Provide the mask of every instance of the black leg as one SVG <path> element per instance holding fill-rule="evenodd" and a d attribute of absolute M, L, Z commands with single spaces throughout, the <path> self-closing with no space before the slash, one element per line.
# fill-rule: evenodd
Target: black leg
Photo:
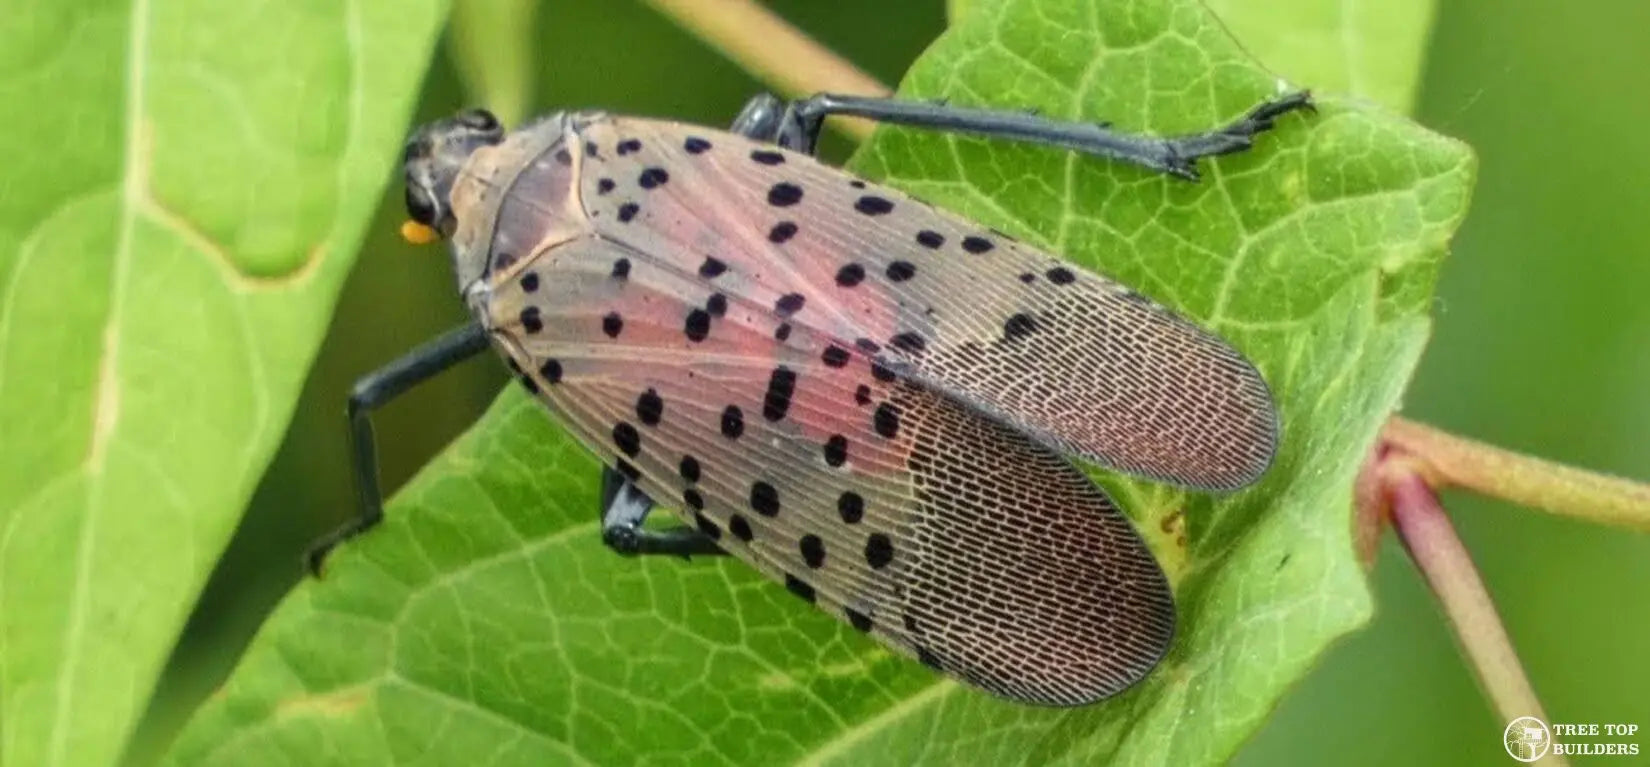
<path fill-rule="evenodd" d="M 774 142 L 778 138 L 783 122 L 787 115 L 787 104 L 770 93 L 761 93 L 749 99 L 730 128 L 731 132 L 760 141 Z"/>
<path fill-rule="evenodd" d="M 688 557 L 695 555 L 725 555 L 710 538 L 697 530 L 686 527 L 677 527 L 661 530 L 646 529 L 641 526 L 654 505 L 653 501 L 628 478 L 610 467 L 604 467 L 602 478 L 602 511 L 603 543 L 617 553 L 628 556 L 661 554 Z"/>
<path fill-rule="evenodd" d="M 1113 131 L 1104 123 L 1063 122 L 1020 111 L 960 108 L 950 105 L 889 99 L 821 94 L 790 104 L 770 139 L 787 148 L 812 153 L 825 117 L 832 115 L 857 116 L 885 122 L 1031 142 L 1060 147 L 1133 164 L 1190 180 L 1198 179 L 1196 159 L 1248 149 L 1255 135 L 1270 129 L 1275 118 L 1288 112 L 1313 108 L 1308 92 L 1298 92 L 1261 104 L 1239 120 L 1216 130 L 1173 137 L 1157 137 Z"/>
<path fill-rule="evenodd" d="M 487 332 L 478 325 L 470 324 L 448 332 L 357 381 L 349 397 L 347 411 L 352 449 L 352 469 L 356 483 L 359 501 L 358 517 L 311 545 L 306 560 L 311 573 L 318 575 L 325 556 L 338 544 L 372 527 L 382 519 L 382 499 L 373 431 L 369 417 L 372 411 L 402 394 L 414 386 L 485 350 L 489 344 Z"/>

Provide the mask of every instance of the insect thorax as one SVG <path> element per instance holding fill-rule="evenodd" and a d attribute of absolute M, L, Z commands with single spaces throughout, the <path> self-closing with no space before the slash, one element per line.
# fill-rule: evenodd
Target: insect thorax
<path fill-rule="evenodd" d="M 451 240 L 454 272 L 459 288 L 472 303 L 497 273 L 509 272 L 513 265 L 560 242 L 585 234 L 588 230 L 578 195 L 579 149 L 578 127 L 592 119 L 592 115 L 577 113 L 556 113 L 532 122 L 509 134 L 499 145 L 477 148 L 460 170 L 452 188 L 450 203 L 458 224 Z"/>

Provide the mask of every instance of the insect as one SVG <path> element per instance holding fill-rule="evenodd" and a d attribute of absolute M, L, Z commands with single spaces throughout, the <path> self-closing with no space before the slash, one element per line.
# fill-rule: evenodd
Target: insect
<path fill-rule="evenodd" d="M 1020 113 L 828 94 L 788 104 L 766 94 L 750 101 L 729 131 L 590 111 L 554 113 L 507 133 L 485 110 L 467 111 L 413 132 L 403 156 L 410 232 L 450 239 L 457 286 L 475 320 L 361 380 L 348 408 L 361 498 L 360 518 L 316 546 L 311 567 L 336 543 L 372 526 L 383 516 L 369 413 L 413 385 L 490 346 L 501 353 L 520 379 L 603 463 L 603 541 L 624 555 L 735 555 L 796 594 L 908 656 L 1000 696 L 1036 704 L 1079 705 L 1111 696 L 1145 676 L 1167 651 L 1176 617 L 1167 578 L 1125 516 L 1063 453 L 1184 487 L 1224 491 L 1252 483 L 1273 459 L 1278 423 L 1269 388 L 1254 367 L 1227 343 L 1121 285 L 901 193 L 823 165 L 810 156 L 825 116 L 835 114 L 1054 145 L 1195 180 L 1197 158 L 1243 150 L 1280 115 L 1312 105 L 1302 92 L 1264 103 L 1225 128 L 1165 140 Z M 655 502 L 675 510 L 684 524 L 668 529 L 642 526 Z"/>

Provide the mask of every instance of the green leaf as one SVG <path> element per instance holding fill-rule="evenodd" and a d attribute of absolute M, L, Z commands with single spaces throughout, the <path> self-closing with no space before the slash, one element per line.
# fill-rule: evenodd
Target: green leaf
<path fill-rule="evenodd" d="M 506 125 L 518 125 L 527 117 L 528 102 L 533 93 L 534 60 L 537 29 L 535 18 L 539 4 L 536 0 L 466 0 L 455 5 L 450 18 L 447 40 L 452 58 L 472 102 L 485 105 Z"/>
<path fill-rule="evenodd" d="M 1209 763 L 1225 759 L 1332 640 L 1368 620 L 1371 600 L 1350 543 L 1350 482 L 1379 425 L 1399 397 L 1429 332 L 1426 311 L 1445 243 L 1464 212 L 1474 164 L 1465 148 L 1389 114 L 1327 98 L 1319 115 L 1288 117 L 1251 152 L 1205 164 L 1206 181 L 1196 186 L 1049 149 L 885 129 L 856 158 L 854 167 L 1113 275 L 1217 328 L 1261 366 L 1281 401 L 1285 439 L 1275 467 L 1257 487 L 1219 499 L 1108 477 L 1107 483 L 1150 533 L 1176 584 L 1183 628 L 1169 659 L 1140 686 L 1102 705 L 1062 711 L 1009 704 L 936 676 L 799 602 L 737 561 L 626 560 L 609 554 L 598 540 L 593 460 L 513 386 L 480 423 L 399 494 L 383 527 L 334 555 L 326 580 L 301 586 L 272 617 L 221 696 L 192 721 L 169 758 L 172 765 L 421 761 L 432 763 L 866 763 Z M 1196 0 L 981 1 L 916 64 L 902 90 L 905 96 L 1020 107 L 1168 133 L 1210 127 L 1274 93 L 1274 78 L 1251 62 Z"/>
<path fill-rule="evenodd" d="M 0 215 L 0 600 L 0 763 L 23 765 L 101 765 L 117 760 L 182 624 L 284 430 L 358 240 L 387 175 L 439 19 L 433 3 L 368 0 L 347 3 L 91 2 L 27 0 L 0 13 L 0 100 L 11 106 L 0 149 L 8 159 Z"/>
<path fill-rule="evenodd" d="M 1207 5 L 1251 53 L 1259 57 L 1269 69 L 1309 83 L 1317 90 L 1372 100 L 1388 108 L 1407 113 L 1412 110 L 1419 85 L 1419 76 L 1434 11 L 1434 0 L 1395 0 L 1378 3 L 1333 2 L 1328 0 L 1293 0 L 1289 2 L 1244 2 L 1240 0 L 1207 0 Z"/>
<path fill-rule="evenodd" d="M 948 21 L 951 25 L 955 25 L 962 21 L 965 15 L 973 9 L 976 4 L 976 0 L 947 0 L 946 5 L 946 13 Z"/>

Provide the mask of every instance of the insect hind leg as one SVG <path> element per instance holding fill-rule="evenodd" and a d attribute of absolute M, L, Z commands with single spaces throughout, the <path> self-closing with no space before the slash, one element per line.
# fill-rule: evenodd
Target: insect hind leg
<path fill-rule="evenodd" d="M 650 555 L 670 555 L 688 557 L 695 555 L 725 555 L 713 540 L 700 531 L 681 526 L 660 530 L 646 529 L 642 525 L 655 503 L 632 480 L 610 467 L 604 467 L 602 475 L 602 511 L 601 515 L 603 543 L 616 553 L 627 556 Z"/>
<path fill-rule="evenodd" d="M 731 132 L 760 141 L 776 142 L 780 133 L 783 122 L 787 115 L 787 104 L 773 94 L 764 92 L 756 95 L 748 100 L 730 127 Z"/>
<path fill-rule="evenodd" d="M 770 93 L 760 93 L 748 100 L 730 127 L 731 132 L 756 140 L 773 143 L 784 148 L 809 154 L 816 153 L 818 140 L 823 124 L 823 115 L 807 121 L 796 107 L 798 102 L 786 102 Z"/>
<path fill-rule="evenodd" d="M 812 154 L 817 141 L 821 122 L 817 119 L 811 127 L 800 123 L 791 104 L 768 92 L 761 92 L 746 102 L 728 130 L 748 139 L 753 139 Z"/>
<path fill-rule="evenodd" d="M 1108 123 L 1060 121 L 1028 112 L 956 107 L 945 104 L 822 93 L 790 104 L 774 129 L 774 142 L 799 151 L 811 152 L 825 117 L 832 115 L 856 116 L 888 123 L 1022 141 L 1060 147 L 1132 164 L 1189 180 L 1198 179 L 1197 159 L 1248 149 L 1256 135 L 1272 128 L 1275 118 L 1293 111 L 1313 109 L 1310 95 L 1304 90 L 1261 103 L 1241 119 L 1214 130 L 1172 137 L 1157 137 L 1114 130 Z"/>

